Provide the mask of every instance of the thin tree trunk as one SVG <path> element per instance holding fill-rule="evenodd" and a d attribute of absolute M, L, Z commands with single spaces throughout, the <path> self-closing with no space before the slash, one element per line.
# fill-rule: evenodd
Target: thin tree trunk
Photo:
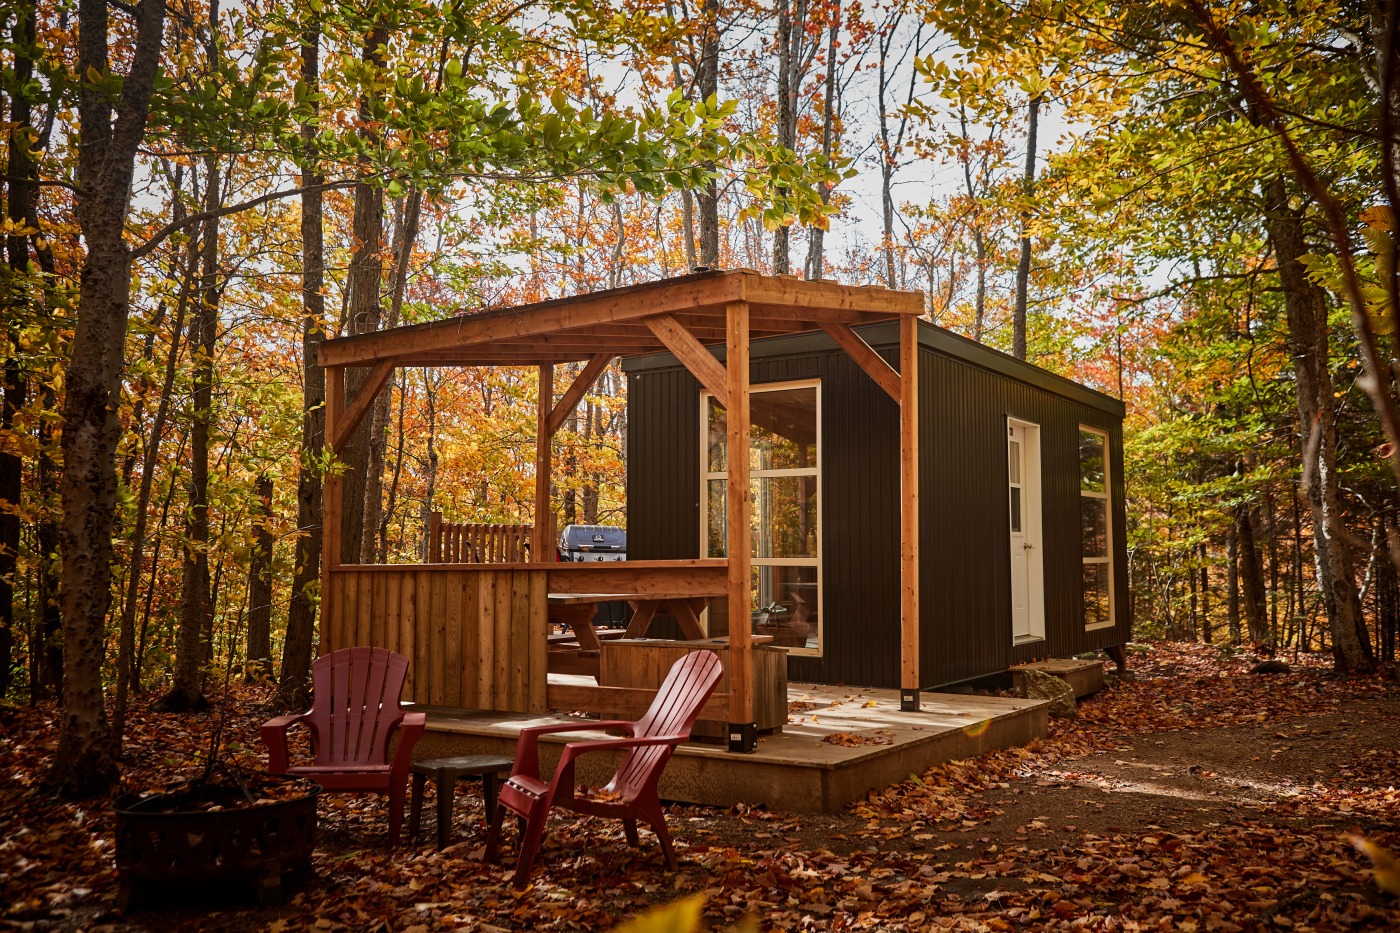
<path fill-rule="evenodd" d="M 1238 644 L 1241 640 L 1240 591 L 1239 584 L 1238 535 L 1236 526 L 1232 524 L 1226 531 L 1227 591 L 1227 614 L 1229 638 L 1232 644 Z"/>
<path fill-rule="evenodd" d="M 297 491 L 297 531 L 293 578 L 279 680 L 278 703 L 283 708 L 303 708 L 309 700 L 308 677 L 312 660 L 322 545 L 322 477 L 317 463 L 323 448 L 324 429 L 325 375 L 316 358 L 325 336 L 323 194 L 315 187 L 322 182 L 315 139 L 319 129 L 319 105 L 312 101 L 310 118 L 299 127 L 303 150 L 301 213 L 302 267 L 302 362 L 304 387 L 302 432 Z M 301 35 L 302 81 L 311 92 L 319 91 L 320 14 L 312 14 Z"/>
<path fill-rule="evenodd" d="M 389 526 L 396 511 L 401 477 L 405 456 L 405 413 L 407 405 L 407 381 L 405 377 L 399 387 L 398 397 L 399 401 L 396 423 L 396 440 L 394 464 L 378 535 L 379 549 L 377 556 L 377 563 L 383 564 L 387 563 L 389 543 Z"/>
<path fill-rule="evenodd" d="M 189 421 L 191 428 L 190 471 L 182 579 L 180 623 L 178 630 L 174 681 L 161 706 L 169 711 L 181 711 L 208 706 L 202 690 L 211 647 L 213 608 L 209 562 L 210 534 L 209 499 L 210 465 L 210 441 L 215 418 L 213 395 L 215 343 L 219 324 L 219 218 L 214 216 L 206 222 L 201 247 L 201 282 L 198 308 L 191 322 L 193 388 Z M 217 156 L 205 157 L 205 211 L 216 211 L 221 202 L 222 175 Z M 217 18 L 217 2 L 211 8 L 211 19 Z"/>
<path fill-rule="evenodd" d="M 701 52 L 697 78 L 700 97 L 705 101 L 718 96 L 719 55 L 720 39 L 719 0 L 703 0 L 701 8 Z M 713 270 L 719 266 L 718 184 L 712 177 L 696 195 L 699 218 L 700 264 Z M 713 162 L 707 162 L 704 167 L 710 171 L 716 170 Z"/>
<path fill-rule="evenodd" d="M 119 735 L 123 731 L 129 693 L 138 690 L 141 665 L 136 652 L 135 616 L 144 562 L 150 503 L 160 448 L 173 397 L 187 310 L 193 290 L 198 250 L 192 241 L 173 320 L 161 394 L 150 427 L 142 461 L 142 476 L 137 498 L 130 559 L 119 627 L 118 673 L 114 709 L 114 725 Z M 178 193 L 174 200 L 179 203 Z"/>
<path fill-rule="evenodd" d="M 841 20 L 840 0 L 834 0 L 826 9 L 829 17 L 826 70 L 824 82 L 824 100 L 822 134 L 822 152 L 829 165 L 833 154 L 834 144 L 836 69 L 838 39 Z M 819 226 L 814 226 L 809 233 L 809 247 L 804 276 L 809 280 L 821 280 L 824 276 L 824 230 Z M 818 188 L 823 205 L 830 205 L 834 185 L 825 182 Z"/>
<path fill-rule="evenodd" d="M 775 132 L 778 144 L 795 150 L 796 127 L 793 96 L 796 77 L 794 73 L 796 36 L 801 28 L 792 15 L 792 0 L 777 0 L 776 19 L 777 84 L 775 98 L 777 113 Z M 772 274 L 785 275 L 790 273 L 790 259 L 789 228 L 784 225 L 774 231 L 772 262 Z"/>
<path fill-rule="evenodd" d="M 1256 535 L 1253 509 L 1248 506 L 1240 506 L 1236 512 L 1236 521 L 1239 562 L 1239 571 L 1243 613 L 1250 641 L 1255 644 L 1265 644 L 1270 642 L 1265 601 L 1263 570 Z"/>
<path fill-rule="evenodd" d="M 1030 212 L 1028 207 L 1021 214 L 1022 229 L 1019 240 L 1020 250 L 1017 269 L 1015 301 L 1013 313 L 1013 357 L 1025 361 L 1027 352 L 1027 326 L 1028 290 L 1031 267 L 1031 239 L 1029 230 Z M 1041 99 L 1038 95 L 1031 98 L 1028 105 L 1028 132 L 1023 187 L 1023 195 L 1029 203 L 1034 188 L 1039 114 Z"/>
<path fill-rule="evenodd" d="M 384 213 L 384 192 L 381 186 L 365 179 L 355 185 L 352 234 L 356 247 L 351 256 L 347 277 L 349 303 L 342 333 L 353 335 L 378 331 L 382 319 L 381 291 L 383 275 L 382 245 Z M 343 450 L 336 450 L 337 457 L 346 465 L 343 477 L 343 499 L 349 506 L 344 510 L 341 551 L 347 561 L 361 561 L 367 530 L 371 535 L 374 527 L 365 525 L 364 504 L 369 483 L 371 419 L 365 417 L 352 433 Z M 388 40 L 388 29 L 381 15 L 369 32 L 362 53 L 362 60 L 377 72 L 384 68 L 382 51 Z M 376 119 L 374 103 L 365 95 L 360 101 L 361 134 L 369 147 L 378 143 L 378 134 L 373 128 Z M 356 367 L 348 370 L 346 381 L 346 403 L 354 403 L 370 374 L 366 368 Z"/>
<path fill-rule="evenodd" d="M 436 448 L 436 396 L 431 369 L 423 368 L 423 375 L 427 425 L 425 490 L 421 514 L 421 527 L 423 531 L 422 558 L 424 562 L 431 560 L 430 543 L 427 532 L 432 515 L 439 458 Z"/>
<path fill-rule="evenodd" d="M 1302 213 L 1290 206 L 1285 179 L 1276 176 L 1266 187 L 1266 222 L 1278 263 L 1298 393 L 1304 488 L 1313 517 L 1314 556 L 1323 603 L 1327 615 L 1336 669 L 1344 674 L 1373 671 L 1375 663 L 1358 600 L 1353 565 L 1353 557 L 1341 504 L 1336 471 L 1337 434 L 1329 356 L 1329 333 L 1324 292 L 1309 280 L 1301 258 L 1310 251 L 1304 237 Z"/>
<path fill-rule="evenodd" d="M 248 600 L 246 638 L 247 674 L 250 679 L 265 679 L 271 675 L 271 623 L 273 594 L 272 563 L 274 538 L 270 524 L 272 513 L 273 479 L 269 476 L 260 476 L 254 490 L 256 499 L 250 519 L 254 527 L 254 540 L 249 561 Z"/>

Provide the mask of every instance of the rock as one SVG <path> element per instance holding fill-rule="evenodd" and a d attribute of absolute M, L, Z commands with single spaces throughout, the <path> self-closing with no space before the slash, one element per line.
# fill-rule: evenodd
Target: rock
<path fill-rule="evenodd" d="M 1260 662 L 1250 669 L 1249 674 L 1287 674 L 1292 672 L 1290 665 L 1283 661 L 1276 659 L 1269 659 Z"/>
<path fill-rule="evenodd" d="M 1017 672 L 1026 697 L 1030 699 L 1051 701 L 1050 714 L 1057 717 L 1073 717 L 1077 715 L 1076 700 L 1072 688 L 1062 679 L 1035 669 L 1025 669 Z"/>

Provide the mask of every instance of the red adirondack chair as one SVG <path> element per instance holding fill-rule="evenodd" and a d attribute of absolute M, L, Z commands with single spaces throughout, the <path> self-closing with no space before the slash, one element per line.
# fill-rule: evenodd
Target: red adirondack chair
<path fill-rule="evenodd" d="M 398 702 L 409 664 L 406 658 L 385 648 L 355 647 L 336 651 L 317 659 L 313 665 L 313 706 L 306 713 L 275 718 L 261 726 L 261 737 L 269 752 L 270 772 L 311 777 L 327 790 L 366 791 L 389 794 L 389 845 L 398 844 L 413 748 L 423 734 L 426 716 L 422 712 L 404 712 Z M 295 724 L 304 724 L 312 734 L 315 757 L 314 764 L 290 765 L 286 732 Z M 393 760 L 389 761 L 389 741 L 397 729 L 399 740 Z"/>
<path fill-rule="evenodd" d="M 669 869 L 676 870 L 676 859 L 657 792 L 658 780 L 676 745 L 688 738 L 700 711 L 722 677 L 722 662 L 713 651 L 695 651 L 678 660 L 671 668 L 646 714 L 636 722 L 619 720 L 523 728 L 519 736 L 513 772 L 499 792 L 487 840 L 485 861 L 495 861 L 505 815 L 510 811 L 522 820 L 520 851 L 513 885 L 522 889 L 528 881 L 551 806 L 561 806 L 590 815 L 621 819 L 629 845 L 639 846 L 636 820 L 645 820 L 657 834 Z M 598 798 L 577 796 L 574 775 L 576 759 L 589 752 L 618 749 L 629 750 L 616 773 Z M 538 741 L 541 735 L 615 728 L 627 731 L 631 737 L 574 742 L 566 745 L 550 782 L 543 781 L 539 776 Z"/>

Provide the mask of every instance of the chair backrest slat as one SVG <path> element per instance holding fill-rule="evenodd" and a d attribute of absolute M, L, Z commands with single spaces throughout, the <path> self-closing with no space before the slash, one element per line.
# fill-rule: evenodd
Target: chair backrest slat
<path fill-rule="evenodd" d="M 673 664 L 647 712 L 634 726 L 634 735 L 641 737 L 678 734 L 688 738 L 701 709 L 718 684 L 723 674 L 722 662 L 713 651 L 692 651 Z M 608 787 L 609 792 L 620 793 L 625 799 L 634 799 L 644 788 L 658 780 L 662 769 L 673 751 L 673 746 L 638 747 L 629 752 Z"/>
<path fill-rule="evenodd" d="M 321 740 L 317 743 L 316 760 L 318 765 L 381 763 L 387 760 L 388 742 L 392 729 L 404 716 L 399 700 L 409 664 L 406 658 L 387 649 L 376 647 L 354 647 L 339 650 L 318 659 L 313 666 L 313 706 L 310 714 Z"/>

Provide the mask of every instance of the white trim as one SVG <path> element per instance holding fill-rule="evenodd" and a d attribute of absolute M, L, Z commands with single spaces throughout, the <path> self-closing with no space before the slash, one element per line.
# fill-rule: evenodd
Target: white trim
<path fill-rule="evenodd" d="M 750 385 L 750 395 L 766 392 L 808 388 L 815 389 L 816 447 L 816 466 L 812 468 L 750 469 L 750 481 L 762 478 L 815 477 L 818 501 L 816 512 L 817 553 L 816 557 L 794 557 L 788 558 L 750 557 L 752 567 L 815 567 L 817 571 L 817 648 L 783 648 L 791 654 L 812 657 L 822 656 L 824 648 L 825 607 L 822 563 L 824 498 L 822 476 L 824 456 L 823 441 L 821 380 L 816 378 Z M 702 389 L 699 394 L 700 422 L 700 553 L 702 557 L 709 557 L 709 483 L 727 478 L 727 471 L 714 472 L 709 469 L 709 443 L 708 404 L 713 394 Z M 709 608 L 701 614 L 701 625 L 708 634 Z"/>
<path fill-rule="evenodd" d="M 1041 449 L 1041 428 L 1039 424 L 1007 416 L 1004 440 L 1007 453 L 1007 481 L 1009 510 L 1009 447 L 1012 428 L 1021 428 L 1022 475 L 1020 485 L 1022 493 L 1022 531 L 1028 552 L 1026 557 L 1027 619 L 1028 634 L 1016 636 L 1014 615 L 1011 621 L 1013 646 L 1046 640 L 1045 589 L 1043 534 L 1043 475 Z M 1008 546 L 1011 529 L 1008 522 Z"/>

